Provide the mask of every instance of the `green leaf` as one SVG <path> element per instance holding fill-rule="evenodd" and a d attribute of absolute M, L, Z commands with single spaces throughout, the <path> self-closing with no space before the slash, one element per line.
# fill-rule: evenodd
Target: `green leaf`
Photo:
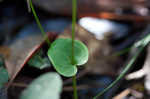
<path fill-rule="evenodd" d="M 38 52 L 33 56 L 32 57 L 28 62 L 29 65 L 36 68 L 41 69 L 43 69 L 51 66 L 49 59 L 45 56 L 46 57 L 42 57 L 43 54 L 45 54 L 41 51 L 43 50 L 41 50 Z"/>
<path fill-rule="evenodd" d="M 4 65 L 4 60 L 2 56 L 0 54 L 0 67 L 3 67 Z"/>
<path fill-rule="evenodd" d="M 4 84 L 8 82 L 9 76 L 7 71 L 4 67 L 0 67 L 0 87 L 1 89 L 4 85 Z"/>
<path fill-rule="evenodd" d="M 82 65 L 86 63 L 88 59 L 88 50 L 86 46 L 81 42 L 77 40 L 75 40 L 74 45 L 74 56 L 75 54 L 74 59 L 75 63 L 73 66 L 71 63 L 72 47 L 72 40 L 70 39 L 64 39 L 60 38 L 62 39 L 58 39 L 54 41 L 48 51 L 48 55 L 53 65 L 57 72 L 58 72 L 64 76 L 69 77 L 73 76 L 77 73 L 77 69 L 76 65 Z"/>
<path fill-rule="evenodd" d="M 44 74 L 39 77 L 32 82 L 28 87 L 28 88 L 23 91 L 21 95 L 20 99 L 58 99 L 60 98 L 60 94 L 62 89 L 62 80 L 60 76 L 56 73 L 48 73 Z"/>

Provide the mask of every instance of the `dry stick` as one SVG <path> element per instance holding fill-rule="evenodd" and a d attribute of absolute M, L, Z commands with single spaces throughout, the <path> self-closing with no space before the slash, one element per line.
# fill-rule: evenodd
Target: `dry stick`
<path fill-rule="evenodd" d="M 117 95 L 118 96 L 113 97 L 113 99 L 122 99 L 131 93 L 131 90 L 129 88 L 125 90 Z"/>
<path fill-rule="evenodd" d="M 27 5 L 29 14 L 31 12 L 30 1 L 31 0 L 27 0 Z"/>
<path fill-rule="evenodd" d="M 87 90 L 92 88 L 96 88 L 104 85 L 96 85 L 92 84 L 94 85 L 85 84 L 83 85 L 79 85 L 77 86 L 77 90 Z M 63 91 L 73 91 L 73 90 L 72 86 L 65 86 L 63 89 Z"/>
<path fill-rule="evenodd" d="M 96 99 L 101 96 L 107 91 L 115 85 L 120 79 L 124 77 L 124 76 L 131 67 L 133 63 L 134 63 L 136 59 L 142 51 L 146 45 L 150 42 L 150 34 L 148 35 L 145 37 L 143 37 L 145 38 L 134 44 L 136 45 L 132 46 L 135 47 L 135 48 L 140 46 L 139 50 L 137 52 L 126 66 L 122 73 L 117 77 L 115 81 L 114 81 L 107 87 L 101 92 L 96 95 L 93 99 Z"/>
<path fill-rule="evenodd" d="M 28 87 L 28 84 L 22 83 L 14 82 L 9 86 L 20 87 L 24 88 Z"/>

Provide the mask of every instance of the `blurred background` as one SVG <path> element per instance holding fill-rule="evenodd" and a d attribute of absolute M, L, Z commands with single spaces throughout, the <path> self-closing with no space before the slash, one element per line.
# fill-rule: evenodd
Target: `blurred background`
<path fill-rule="evenodd" d="M 134 43 L 142 38 L 150 32 L 150 0 L 78 0 L 77 15 L 76 34 L 76 38 L 84 42 L 87 46 L 89 50 L 90 57 L 88 62 L 84 68 L 80 68 L 80 73 L 78 73 L 78 83 L 79 99 L 90 99 L 100 91 L 101 91 L 113 81 L 121 72 L 124 68 L 125 64 L 135 55 L 138 49 L 130 49 Z M 6 59 L 6 67 L 10 75 L 13 72 L 11 64 L 16 64 L 18 65 L 17 61 L 23 61 L 24 59 L 20 58 L 20 56 L 25 57 L 22 52 L 30 53 L 27 50 L 31 48 L 36 44 L 42 43 L 42 36 L 33 16 L 29 11 L 26 0 L 0 0 L 0 57 L 4 57 L 4 60 L 0 60 L 0 62 L 4 62 Z M 69 37 L 71 32 L 72 8 L 72 0 L 32 0 L 36 11 L 39 18 L 44 29 L 48 33 L 52 33 L 60 37 Z M 147 72 L 144 77 L 135 80 L 134 77 L 130 77 L 134 80 L 123 79 L 116 85 L 105 94 L 102 99 L 150 99 L 150 80 L 149 82 L 150 77 Z M 148 60 L 148 51 L 146 47 L 143 52 L 138 58 L 134 65 L 129 71 L 129 73 L 137 71 L 144 68 L 145 64 Z M 16 79 L 15 81 L 27 84 L 36 76 L 32 77 L 33 73 L 30 72 L 29 68 L 25 68 L 22 72 Z M 62 99 L 71 99 L 72 95 L 71 81 L 66 78 L 63 78 L 64 82 L 64 87 L 62 95 Z M 13 84 L 9 91 L 8 98 L 11 99 L 18 99 L 19 94 L 21 89 L 25 89 L 21 87 Z M 120 54 L 121 52 L 127 50 L 127 52 Z M 38 75 L 40 71 L 35 70 L 37 74 Z M 150 67 L 148 67 L 149 72 Z"/>

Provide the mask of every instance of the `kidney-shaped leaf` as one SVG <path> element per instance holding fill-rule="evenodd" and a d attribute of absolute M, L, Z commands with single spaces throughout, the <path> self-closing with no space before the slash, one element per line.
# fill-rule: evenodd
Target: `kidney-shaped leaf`
<path fill-rule="evenodd" d="M 21 95 L 20 99 L 59 99 L 60 97 L 60 93 L 62 89 L 62 80 L 60 76 L 56 73 L 47 73 L 42 75 L 36 79 L 29 85 L 27 89 L 25 89 Z"/>
<path fill-rule="evenodd" d="M 88 50 L 86 46 L 81 42 L 77 40 L 75 40 L 74 45 L 74 59 L 75 63 L 73 66 L 72 63 L 71 59 L 72 53 L 72 40 L 67 38 L 67 39 L 60 38 L 60 39 L 55 40 L 52 44 L 48 51 L 48 55 L 53 65 L 57 72 L 58 72 L 64 76 L 69 77 L 73 76 L 77 73 L 77 69 L 76 65 L 82 65 L 86 63 L 88 59 Z"/>

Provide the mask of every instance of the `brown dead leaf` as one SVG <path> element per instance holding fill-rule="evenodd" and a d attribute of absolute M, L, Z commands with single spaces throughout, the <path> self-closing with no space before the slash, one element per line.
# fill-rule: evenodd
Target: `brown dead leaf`
<path fill-rule="evenodd" d="M 10 46 L 9 47 L 11 51 L 11 53 L 9 57 L 8 58 L 7 57 L 5 61 L 6 67 L 10 76 L 10 83 L 8 85 L 12 82 L 17 75 L 24 66 L 35 52 L 40 48 L 41 48 L 41 47 L 45 41 L 41 35 L 36 35 L 32 36 L 26 37 L 22 39 L 20 39 L 16 41 Z M 55 35 L 52 33 L 47 33 L 49 34 L 49 38 L 54 39 L 56 35 Z"/>
<path fill-rule="evenodd" d="M 5 61 L 8 72 L 11 78 L 18 70 L 19 70 L 21 65 L 23 65 L 27 58 L 28 57 L 30 56 L 33 51 L 38 47 L 43 40 L 42 36 L 38 36 L 40 35 L 36 36 L 32 36 L 21 39 L 20 39 L 16 41 L 11 45 L 9 47 L 11 51 L 11 53 L 9 57 L 5 59 L 7 60 Z"/>

